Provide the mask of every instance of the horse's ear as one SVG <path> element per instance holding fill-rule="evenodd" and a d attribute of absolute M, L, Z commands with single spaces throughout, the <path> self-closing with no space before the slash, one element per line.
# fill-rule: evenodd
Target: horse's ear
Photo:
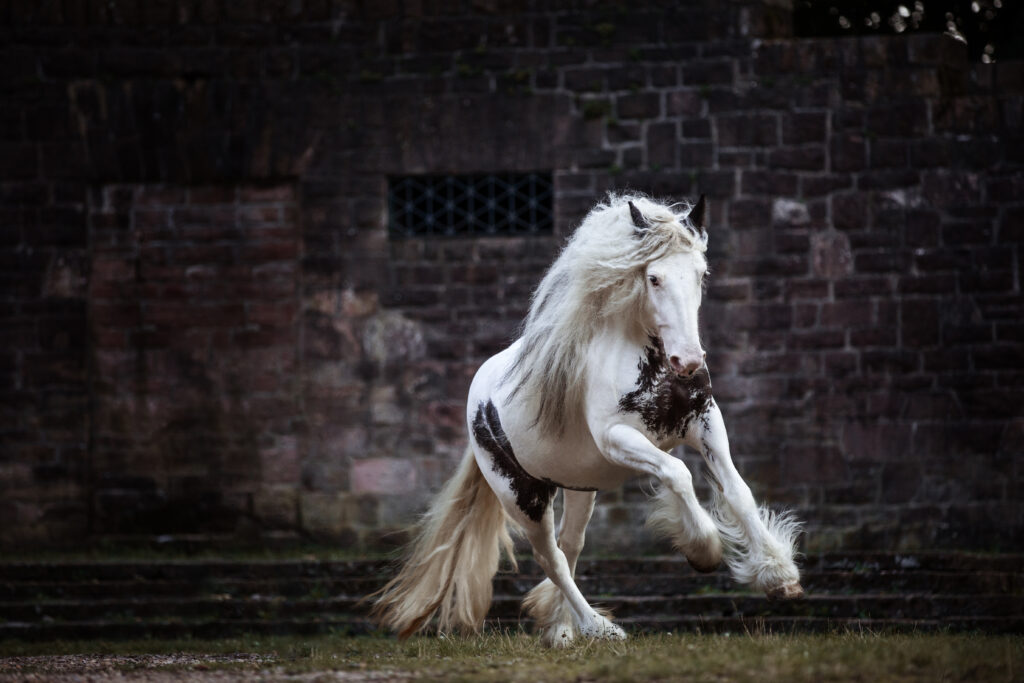
<path fill-rule="evenodd" d="M 689 215 L 689 219 L 692 224 L 702 232 L 706 234 L 707 224 L 707 208 L 705 195 L 702 194 L 697 203 L 692 209 Z"/>
<path fill-rule="evenodd" d="M 637 236 L 641 236 L 650 226 L 647 220 L 636 206 L 630 200 L 628 204 L 630 211 L 631 217 L 634 227 L 634 231 Z"/>

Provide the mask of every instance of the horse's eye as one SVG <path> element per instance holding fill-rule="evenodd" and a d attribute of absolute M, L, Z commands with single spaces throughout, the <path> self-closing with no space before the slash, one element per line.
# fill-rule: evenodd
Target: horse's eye
<path fill-rule="evenodd" d="M 658 276 L 650 275 L 648 278 L 652 285 L 657 287 L 660 283 Z"/>

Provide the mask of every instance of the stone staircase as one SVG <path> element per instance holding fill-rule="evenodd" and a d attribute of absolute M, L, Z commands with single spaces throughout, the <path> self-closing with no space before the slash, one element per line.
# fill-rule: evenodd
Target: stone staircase
<path fill-rule="evenodd" d="M 771 632 L 816 632 L 838 629 L 897 631 L 967 630 L 994 633 L 1024 633 L 1024 555 L 829 553 L 809 556 L 802 561 L 807 599 L 777 604 L 732 584 L 724 569 L 709 575 L 697 574 L 680 558 L 602 559 L 581 560 L 578 571 L 579 586 L 591 601 L 613 610 L 617 622 L 630 631 Z M 389 563 L 378 560 L 325 561 L 288 559 L 255 561 L 224 560 L 0 562 L 0 639 L 26 640 L 162 638 L 209 638 L 251 634 L 373 633 L 360 598 L 382 585 L 389 575 Z M 488 620 L 498 626 L 531 626 L 518 610 L 521 596 L 539 580 L 539 570 L 532 561 L 522 561 L 519 574 L 500 573 L 495 580 L 495 600 Z"/>

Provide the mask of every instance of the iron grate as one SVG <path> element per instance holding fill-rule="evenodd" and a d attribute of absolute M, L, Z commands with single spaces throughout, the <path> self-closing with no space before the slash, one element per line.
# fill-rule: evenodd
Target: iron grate
<path fill-rule="evenodd" d="M 453 237 L 549 234 L 553 231 L 553 185 L 550 172 L 428 176 L 400 176 L 388 178 L 389 231 L 392 238 L 423 237 Z"/>

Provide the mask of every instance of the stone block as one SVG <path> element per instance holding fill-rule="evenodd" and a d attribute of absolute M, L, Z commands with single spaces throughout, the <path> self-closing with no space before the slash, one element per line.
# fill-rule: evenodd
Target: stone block
<path fill-rule="evenodd" d="M 661 95 L 657 93 L 642 92 L 637 94 L 622 95 L 616 96 L 616 108 L 618 119 L 651 119 L 658 118 L 661 113 Z"/>
<path fill-rule="evenodd" d="M 346 513 L 347 507 L 345 498 L 337 493 L 329 492 L 325 493 L 302 491 L 298 497 L 298 506 L 302 529 L 315 536 L 329 538 L 339 536 L 346 530 L 348 521 Z"/>
<path fill-rule="evenodd" d="M 704 99 L 698 89 L 694 88 L 690 89 L 678 89 L 670 91 L 666 95 L 666 114 L 669 116 L 679 116 L 696 117 L 701 115 L 705 108 Z"/>
<path fill-rule="evenodd" d="M 297 492 L 294 487 L 286 485 L 278 485 L 274 486 L 264 486 L 258 489 L 253 495 L 253 514 L 262 527 L 274 529 L 293 529 L 298 527 L 298 514 L 299 508 Z"/>
<path fill-rule="evenodd" d="M 413 460 L 394 458 L 370 458 L 363 460 L 359 460 L 352 463 L 350 474 L 351 489 L 353 493 L 372 493 L 393 495 L 410 493 L 417 490 L 419 482 L 418 469 L 416 464 Z"/>
<path fill-rule="evenodd" d="M 824 112 L 795 112 L 782 117 L 782 143 L 786 145 L 798 145 L 816 143 L 825 143 L 826 137 L 828 114 Z"/>
<path fill-rule="evenodd" d="M 814 233 L 811 243 L 812 265 L 815 274 L 819 276 L 834 279 L 843 277 L 853 272 L 853 257 L 850 249 L 849 240 L 845 234 L 837 232 Z"/>
<path fill-rule="evenodd" d="M 565 69 L 563 72 L 563 81 L 565 88 L 573 91 L 582 92 L 598 92 L 605 89 L 606 70 L 602 68 L 585 67 L 577 69 Z"/>
<path fill-rule="evenodd" d="M 608 70 L 607 79 L 609 90 L 614 91 L 637 90 L 645 87 L 647 83 L 647 76 L 645 68 L 640 65 L 627 65 Z"/>
<path fill-rule="evenodd" d="M 672 168 L 676 167 L 677 124 L 673 122 L 649 124 L 647 131 L 647 163 L 650 168 Z"/>
<path fill-rule="evenodd" d="M 729 205 L 728 211 L 730 228 L 738 229 L 763 228 L 770 225 L 772 213 L 771 204 L 767 199 L 752 198 L 733 200 Z"/>
<path fill-rule="evenodd" d="M 746 195 L 793 196 L 797 195 L 798 176 L 793 173 L 783 171 L 743 170 L 741 177 L 740 186 L 742 194 Z"/>
<path fill-rule="evenodd" d="M 979 203 L 981 199 L 981 179 L 977 173 L 971 173 L 944 171 L 924 171 L 921 176 L 922 185 L 921 196 L 932 205 L 940 207 Z"/>
<path fill-rule="evenodd" d="M 719 60 L 693 60 L 684 64 L 682 70 L 683 83 L 688 86 L 714 85 L 727 85 L 732 83 L 734 79 L 734 61 L 727 59 Z"/>
<path fill-rule="evenodd" d="M 365 326 L 362 341 L 364 355 L 382 369 L 401 363 L 412 362 L 423 358 L 425 353 L 425 342 L 421 326 L 393 311 L 387 311 L 379 314 L 370 319 Z M 400 300 L 409 306 L 409 297 L 404 296 Z M 429 300 L 436 301 L 436 295 Z"/>
<path fill-rule="evenodd" d="M 885 503 L 905 503 L 911 501 L 920 490 L 924 473 L 920 462 L 903 459 L 896 459 L 883 465 L 881 476 L 881 500 Z"/>
<path fill-rule="evenodd" d="M 271 442 L 259 449 L 259 458 L 261 465 L 262 481 L 271 484 L 299 484 L 301 471 L 300 456 L 297 437 L 288 435 L 273 437 Z"/>
<path fill-rule="evenodd" d="M 778 143 L 778 122 L 776 116 L 769 114 L 741 114 L 737 115 L 719 115 L 714 118 L 718 144 L 724 147 L 747 147 L 751 146 L 766 147 L 775 147 Z"/>
<path fill-rule="evenodd" d="M 830 156 L 831 170 L 838 171 L 856 171 L 866 168 L 867 153 L 865 139 L 856 133 L 832 137 L 830 148 Z"/>
<path fill-rule="evenodd" d="M 791 326 L 793 318 L 793 308 L 787 304 L 734 304 L 727 307 L 725 320 L 729 328 L 737 330 L 785 330 Z"/>
<path fill-rule="evenodd" d="M 1005 211 L 999 227 L 998 239 L 1000 244 L 1015 244 L 1024 243 L 1024 208 L 1012 207 L 1008 207 Z"/>
<path fill-rule="evenodd" d="M 711 129 L 710 120 L 706 119 L 691 119 L 682 121 L 682 137 L 686 138 L 707 139 L 711 138 Z"/>
<path fill-rule="evenodd" d="M 799 147 L 783 147 L 772 150 L 768 156 L 768 167 L 775 168 L 814 171 L 825 170 L 825 152 L 823 146 L 801 146 Z"/>
<path fill-rule="evenodd" d="M 778 226 L 799 226 L 806 225 L 812 221 L 806 203 L 794 200 L 780 198 L 776 198 L 773 202 L 772 207 L 772 224 Z"/>
<path fill-rule="evenodd" d="M 849 300 L 837 302 L 827 302 L 822 304 L 821 313 L 821 325 L 831 327 L 838 327 L 846 329 L 857 327 L 865 327 L 873 324 L 874 310 L 873 304 L 868 301 Z"/>

